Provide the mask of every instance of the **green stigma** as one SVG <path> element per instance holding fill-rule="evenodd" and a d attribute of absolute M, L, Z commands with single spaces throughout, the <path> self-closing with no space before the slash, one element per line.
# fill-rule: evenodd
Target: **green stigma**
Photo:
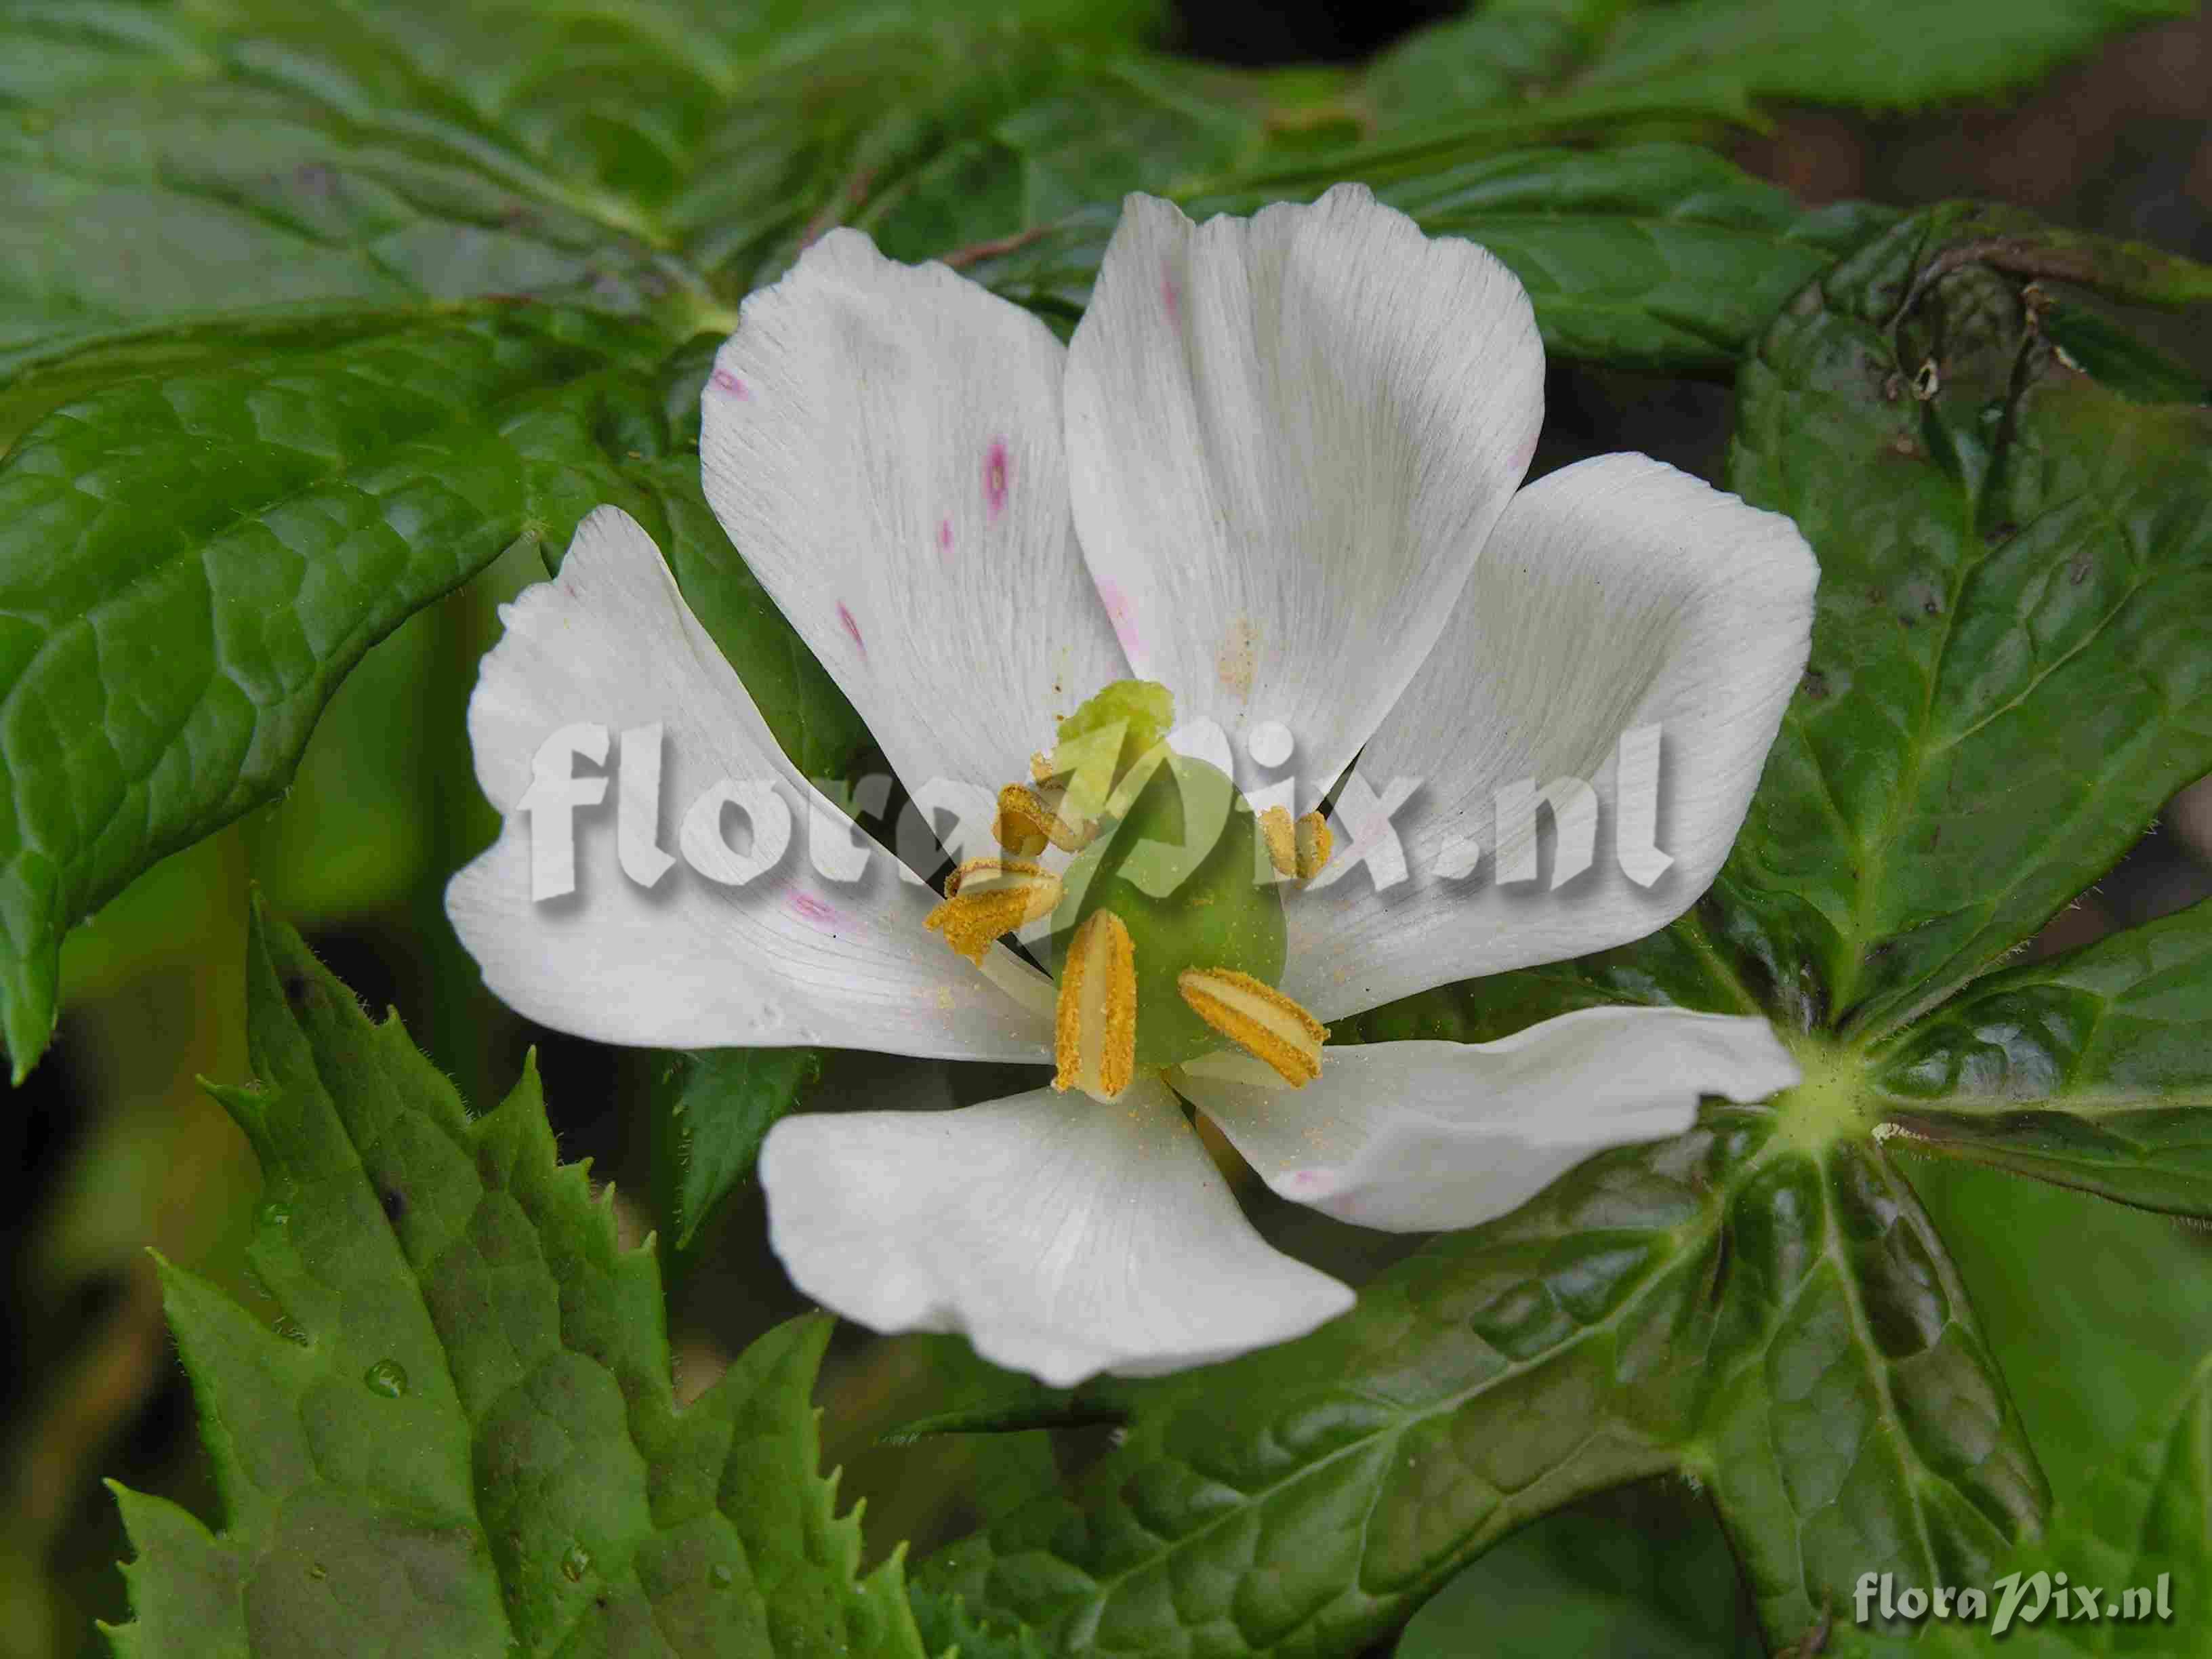
<path fill-rule="evenodd" d="M 1147 754 L 1163 744 L 1174 722 L 1174 697 L 1167 687 L 1160 683 L 1133 679 L 1110 683 L 1059 723 L 1053 770 L 1077 779 L 1084 793 L 1097 794 L 1088 810 L 1100 810 L 1115 785 Z M 1118 750 L 1110 747 L 1115 728 L 1122 733 Z M 1110 773 L 1101 772 L 1102 763 L 1110 763 Z"/>

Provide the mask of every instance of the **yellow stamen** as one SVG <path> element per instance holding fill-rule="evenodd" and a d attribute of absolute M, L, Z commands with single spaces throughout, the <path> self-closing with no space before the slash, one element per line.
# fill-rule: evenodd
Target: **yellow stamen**
<path fill-rule="evenodd" d="M 992 833 L 1003 847 L 1020 856 L 1030 856 L 1042 850 L 1047 842 L 1063 851 L 1078 852 L 1095 837 L 1095 825 L 1066 819 L 1059 792 L 1045 793 L 1027 786 L 1012 784 L 1000 790 Z"/>
<path fill-rule="evenodd" d="M 1271 864 L 1277 873 L 1284 877 L 1292 877 L 1297 873 L 1296 832 L 1288 810 L 1281 805 L 1270 805 L 1259 817 L 1259 825 Z"/>
<path fill-rule="evenodd" d="M 1309 812 L 1293 823 L 1286 808 L 1279 805 L 1269 806 L 1259 817 L 1260 829 L 1272 865 L 1278 874 L 1304 883 L 1325 868 L 1333 851 L 1333 837 L 1321 812 Z"/>
<path fill-rule="evenodd" d="M 1035 796 L 1020 785 L 1006 785 L 999 793 L 997 814 L 992 823 L 992 834 L 1000 845 L 1017 856 L 1031 857 L 1043 850 L 1049 839 L 1041 821 Z"/>
<path fill-rule="evenodd" d="M 1019 859 L 971 859 L 957 867 L 946 882 L 946 897 L 925 917 L 926 927 L 943 933 L 949 945 L 959 954 L 979 964 L 994 941 L 1002 935 L 1053 911 L 1062 890 L 1059 878 L 1034 864 Z"/>
<path fill-rule="evenodd" d="M 1115 1101 L 1129 1085 L 1134 1075 L 1136 1037 L 1136 982 L 1133 943 L 1126 925 L 1109 911 L 1097 910 L 1078 927 L 1062 967 L 1055 1012 L 1055 1091 L 1076 1087 L 1101 1100 Z"/>
<path fill-rule="evenodd" d="M 1319 1076 L 1322 1049 L 1329 1031 L 1294 1000 L 1249 975 L 1229 969 L 1192 969 L 1178 975 L 1178 987 L 1184 1001 L 1209 1025 L 1270 1066 L 1294 1088 Z"/>
<path fill-rule="evenodd" d="M 1052 757 L 1042 750 L 1032 753 L 1030 763 L 1032 782 L 1041 786 L 1050 784 L 1056 777 Z"/>
<path fill-rule="evenodd" d="M 1316 811 L 1304 815 L 1297 821 L 1295 872 L 1300 882 L 1309 881 L 1327 866 L 1333 853 L 1333 836 L 1322 815 Z"/>

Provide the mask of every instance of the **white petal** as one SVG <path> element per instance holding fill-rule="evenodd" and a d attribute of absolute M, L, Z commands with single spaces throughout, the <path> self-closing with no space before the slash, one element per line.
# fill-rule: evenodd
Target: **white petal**
<path fill-rule="evenodd" d="M 1251 1228 L 1169 1091 L 1146 1078 L 1111 1106 L 1048 1089 L 951 1112 L 882 1112 L 785 1118 L 768 1136 L 760 1159 L 772 1243 L 798 1287 L 823 1304 L 878 1331 L 964 1332 L 984 1358 L 1066 1387 L 1103 1371 L 1143 1376 L 1195 1366 L 1299 1336 L 1348 1309 L 1354 1298 L 1346 1286 L 1271 1249 Z"/>
<path fill-rule="evenodd" d="M 1607 1147 L 1676 1135 L 1691 1127 L 1701 1094 L 1756 1102 L 1799 1081 L 1799 1069 L 1764 1020 L 1668 1009 L 1609 1007 L 1577 1011 L 1487 1044 L 1414 1041 L 1325 1048 L 1321 1078 L 1295 1091 L 1262 1082 L 1242 1058 L 1212 1057 L 1184 1068 L 1178 1087 L 1212 1119 L 1277 1194 L 1359 1225 L 1398 1231 L 1462 1229 L 1508 1212 L 1590 1155 Z"/>
<path fill-rule="evenodd" d="M 448 885 L 447 911 L 495 994 L 533 1020 L 604 1042 L 680 1048 L 818 1043 L 929 1056 L 1034 1060 L 1048 1050 L 1049 1021 L 988 981 L 921 926 L 934 895 L 899 876 L 890 855 L 860 835 L 790 766 L 736 674 L 688 610 L 649 536 L 623 513 L 601 507 L 581 523 L 556 580 L 530 588 L 503 611 L 507 633 L 484 660 L 469 715 L 479 783 L 507 817 L 499 841 Z M 720 781 L 769 784 L 793 817 L 791 842 L 775 867 L 741 887 L 718 886 L 679 860 L 648 890 L 622 872 L 617 845 L 618 787 L 575 815 L 577 890 L 564 898 L 532 902 L 530 853 L 535 814 L 517 807 L 532 781 L 533 757 L 548 734 L 576 723 L 605 727 L 615 760 L 625 731 L 663 724 L 660 846 L 673 852 L 690 805 Z M 817 872 L 810 814 L 868 852 L 861 881 L 830 881 Z"/>
<path fill-rule="evenodd" d="M 1808 653 L 1816 565 L 1796 526 L 1643 455 L 1600 456 L 1550 475 L 1520 492 L 1493 533 L 1434 653 L 1363 753 L 1345 796 L 1383 799 L 1395 779 L 1422 783 L 1395 821 L 1409 878 L 1386 893 L 1355 860 L 1360 830 L 1339 821 L 1339 859 L 1289 906 L 1292 950 L 1285 988 L 1325 1018 L 1464 978 L 1582 955 L 1644 937 L 1684 912 L 1708 887 L 1733 843 Z M 1553 891 L 1556 857 L 1538 880 L 1499 884 L 1498 791 L 1526 782 L 1541 789 L 1563 777 L 1589 783 L 1599 805 L 1594 865 Z M 1617 830 L 1616 757 L 1623 734 L 1658 728 L 1657 848 L 1674 860 L 1650 887 L 1632 876 Z M 1482 848 L 1481 864 L 1458 878 L 1470 843 Z"/>
<path fill-rule="evenodd" d="M 1371 732 L 1429 650 L 1485 538 L 1525 471 L 1540 426 L 1543 361 L 1530 304 L 1511 272 L 1483 249 L 1458 239 L 1431 240 L 1360 186 L 1340 185 L 1311 205 L 1274 204 L 1247 221 L 1218 216 L 1196 227 L 1169 202 L 1129 197 L 1067 361 L 1070 485 L 1083 551 L 1131 663 L 1176 692 L 1180 716 L 1211 715 L 1237 737 L 1242 765 L 1246 727 L 1280 721 L 1294 734 L 1297 775 L 1326 787 Z"/>
<path fill-rule="evenodd" d="M 1066 490 L 1060 397 L 1065 349 L 1037 319 L 937 264 L 912 268 L 883 258 L 863 234 L 839 228 L 811 246 L 789 276 L 749 298 L 702 395 L 704 491 L 746 562 L 850 699 L 911 793 L 938 779 L 990 788 L 1028 778 L 1030 753 L 1051 746 L 1056 720 L 1127 670 L 1074 545 Z"/>

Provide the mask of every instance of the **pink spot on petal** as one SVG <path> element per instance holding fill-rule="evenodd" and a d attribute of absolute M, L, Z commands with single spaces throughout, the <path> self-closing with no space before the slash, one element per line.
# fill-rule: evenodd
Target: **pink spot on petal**
<path fill-rule="evenodd" d="M 833 931 L 842 925 L 842 918 L 833 906 L 809 894 L 799 893 L 793 896 L 789 908 L 799 917 L 822 931 Z"/>
<path fill-rule="evenodd" d="M 1008 494 L 1010 465 L 1007 448 L 1003 440 L 994 440 L 986 455 L 983 471 L 983 489 L 985 500 L 990 518 L 995 521 L 1005 507 Z"/>
<path fill-rule="evenodd" d="M 1329 1183 L 1327 1171 L 1315 1169 L 1304 1169 L 1290 1172 L 1285 1177 L 1285 1184 L 1292 1192 L 1301 1194 L 1312 1194 L 1326 1187 Z"/>
<path fill-rule="evenodd" d="M 1164 261 L 1159 288 L 1160 297 L 1167 319 L 1171 326 L 1179 326 L 1181 289 L 1170 268 Z"/>
<path fill-rule="evenodd" d="M 712 372 L 711 383 L 718 390 L 743 400 L 750 399 L 750 392 L 744 381 L 738 376 L 726 369 L 717 368 Z"/>
<path fill-rule="evenodd" d="M 954 539 L 951 520 L 949 516 L 941 519 L 937 531 L 937 544 L 941 554 L 949 556 L 952 552 Z"/>
<path fill-rule="evenodd" d="M 841 600 L 836 606 L 836 615 L 840 624 L 862 654 L 866 656 L 866 646 L 857 623 L 846 605 Z"/>
<path fill-rule="evenodd" d="M 1133 666 L 1138 665 L 1143 654 L 1143 642 L 1128 599 L 1117 585 L 1110 580 L 1102 580 L 1097 584 L 1099 594 L 1124 653 Z"/>

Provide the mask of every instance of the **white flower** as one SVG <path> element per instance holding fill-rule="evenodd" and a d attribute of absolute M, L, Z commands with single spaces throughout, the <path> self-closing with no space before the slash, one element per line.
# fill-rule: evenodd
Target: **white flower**
<path fill-rule="evenodd" d="M 808 1294 L 876 1329 L 965 1331 L 985 1357 L 1055 1383 L 1191 1366 L 1302 1334 L 1351 1305 L 1349 1290 L 1262 1243 L 1183 1118 L 1176 1093 L 1211 1118 L 1277 1193 L 1372 1227 L 1463 1227 L 1509 1211 L 1596 1149 L 1686 1130 L 1701 1093 L 1753 1101 L 1797 1081 L 1797 1069 L 1764 1021 L 1651 1007 L 1589 1009 L 1489 1043 L 1331 1044 L 1305 1087 L 1283 1086 L 1313 1055 L 1300 1009 L 1327 1020 L 1438 984 L 1620 945 L 1668 922 L 1706 889 L 1736 833 L 1807 651 L 1815 567 L 1793 526 L 1640 455 L 1603 456 L 1520 488 L 1540 422 L 1542 355 L 1528 299 L 1502 264 L 1344 186 L 1318 201 L 1195 226 L 1166 202 L 1131 197 L 1073 343 L 943 266 L 892 264 L 857 232 L 831 232 L 780 283 L 750 298 L 703 396 L 706 493 L 744 559 L 851 700 L 907 786 L 1023 781 L 1060 714 L 1134 672 L 1230 732 L 1240 765 L 1261 722 L 1294 733 L 1300 805 L 1311 805 L 1358 757 L 1346 794 L 1425 781 L 1397 824 L 1417 877 L 1488 831 L 1493 791 L 1523 779 L 1588 778 L 1606 793 L 1620 733 L 1656 724 L 1666 734 L 1665 876 L 1647 890 L 1604 859 L 1559 891 L 1419 878 L 1381 892 L 1365 874 L 1286 894 L 1287 957 L 1279 979 L 1207 1019 L 1273 1062 L 1227 1052 L 1164 1068 L 1116 1048 L 1109 1026 L 1148 968 L 1146 927 L 1123 957 L 1101 930 L 1060 1074 L 1113 1099 L 1048 1088 L 962 1110 L 792 1116 L 769 1135 L 761 1161 L 775 1249 Z M 523 797 L 538 744 L 563 725 L 667 726 L 664 793 L 680 807 L 720 779 L 776 779 L 802 822 L 842 823 L 787 761 L 640 528 L 606 507 L 582 525 L 558 577 L 513 605 L 470 710 L 479 778 L 507 827 L 449 890 L 451 916 L 496 994 L 535 1020 L 607 1042 L 680 1047 L 809 1043 L 998 1061 L 1053 1060 L 1054 988 L 1003 945 L 972 939 L 981 973 L 925 927 L 936 901 L 877 848 L 866 884 L 831 883 L 799 855 L 744 888 L 718 888 L 684 870 L 649 891 L 613 872 L 614 825 L 586 828 L 580 893 L 533 905 Z"/>

